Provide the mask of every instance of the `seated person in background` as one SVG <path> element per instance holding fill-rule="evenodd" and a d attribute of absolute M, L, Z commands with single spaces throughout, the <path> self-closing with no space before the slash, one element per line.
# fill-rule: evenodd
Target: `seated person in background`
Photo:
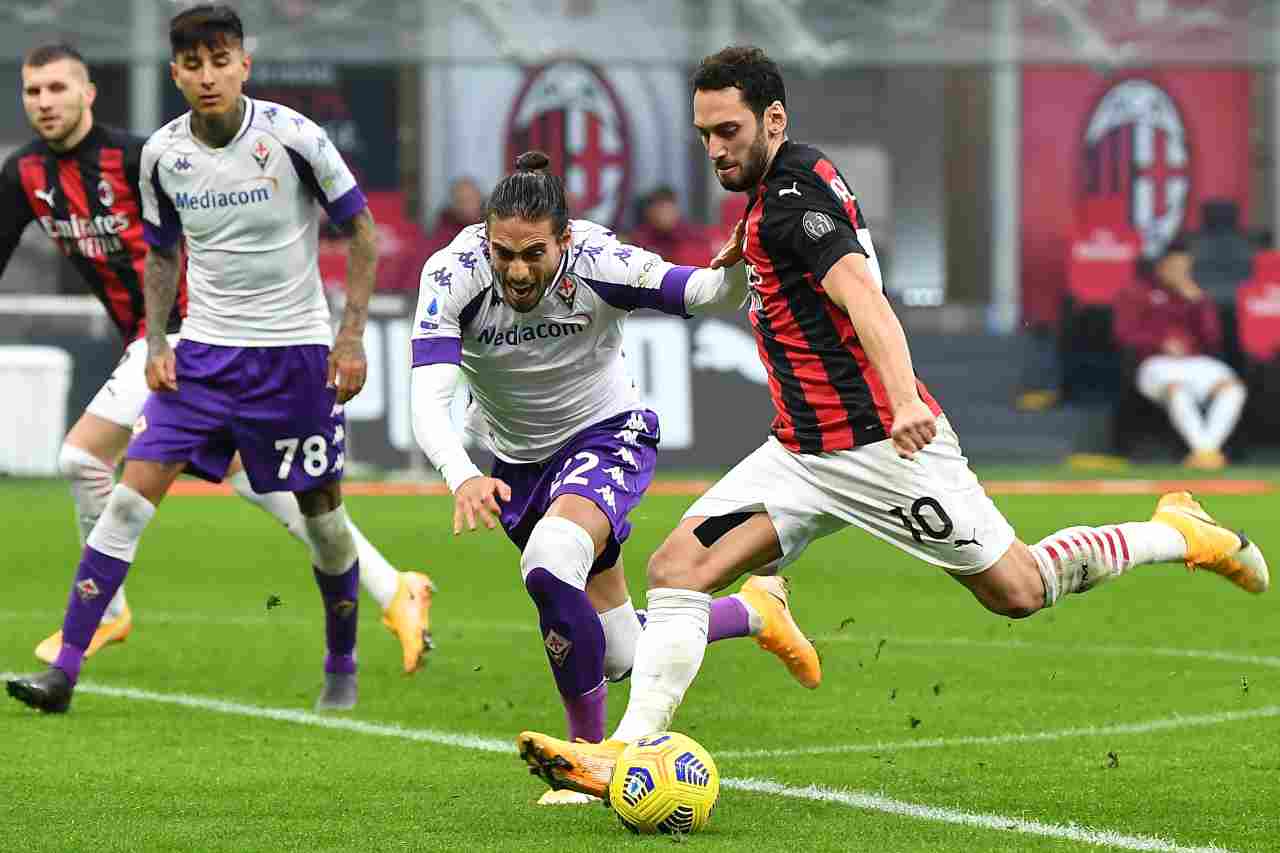
<path fill-rule="evenodd" d="M 1245 386 L 1220 356 L 1222 333 L 1216 306 L 1191 276 L 1192 259 L 1186 239 L 1178 236 L 1140 277 L 1144 280 L 1116 296 L 1114 333 L 1119 346 L 1132 352 L 1139 362 L 1134 383 L 1141 394 L 1167 410 L 1172 424 L 1191 450 L 1184 463 L 1189 467 L 1210 470 L 1224 468 L 1226 461 L 1221 449 L 1240 418 L 1246 398 Z"/>
<path fill-rule="evenodd" d="M 643 200 L 640 211 L 640 221 L 627 237 L 627 242 L 643 247 L 678 265 L 707 266 L 712 254 L 704 227 L 683 220 L 675 191 L 670 186 L 660 186 L 648 194 Z"/>
<path fill-rule="evenodd" d="M 458 234 L 466 227 L 482 220 L 485 201 L 485 196 L 476 181 L 469 177 L 459 177 L 450 184 L 450 204 L 440 212 L 427 237 L 421 259 L 417 265 L 418 271 L 429 256 L 449 245 Z M 414 276 L 415 287 L 418 279 Z"/>

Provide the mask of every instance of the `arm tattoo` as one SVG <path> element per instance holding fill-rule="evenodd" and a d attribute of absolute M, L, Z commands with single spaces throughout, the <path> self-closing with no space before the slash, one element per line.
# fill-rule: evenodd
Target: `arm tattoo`
<path fill-rule="evenodd" d="M 144 274 L 144 295 L 148 345 L 166 340 L 168 321 L 178 291 L 180 252 L 177 245 L 165 249 L 150 247 L 146 258 Z"/>
<path fill-rule="evenodd" d="M 367 208 L 359 213 L 348 223 L 351 235 L 348 251 L 346 302 L 340 333 L 349 333 L 361 338 L 368 318 L 368 304 L 375 285 L 375 276 L 378 258 L 376 224 Z"/>

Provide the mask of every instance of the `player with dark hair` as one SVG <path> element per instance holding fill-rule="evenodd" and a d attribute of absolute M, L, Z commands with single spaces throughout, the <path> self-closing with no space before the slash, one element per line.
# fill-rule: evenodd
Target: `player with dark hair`
<path fill-rule="evenodd" d="M 528 151 L 491 194 L 484 222 L 469 227 L 425 264 L 413 340 L 412 393 L 415 437 L 454 493 L 454 532 L 495 526 L 494 515 L 520 551 L 520 569 L 525 588 L 537 608 L 548 660 L 565 708 L 570 739 L 601 740 L 605 734 L 607 683 L 627 677 L 642 624 L 628 596 L 620 551 L 632 528 L 628 517 L 652 481 L 659 439 L 658 415 L 642 406 L 622 354 L 623 327 L 629 311 L 651 309 L 682 317 L 718 304 L 734 304 L 734 288 L 722 270 L 676 266 L 641 248 L 622 244 L 610 230 L 587 221 L 570 219 L 562 178 L 546 173 L 548 157 Z M 821 676 L 816 652 L 792 620 L 780 578 L 752 578 L 737 595 L 718 598 L 711 606 L 709 641 L 750 635 L 783 660 L 801 683 L 814 688 Z M 483 475 L 470 459 L 448 415 L 456 387 L 464 373 L 472 400 L 467 425 L 497 457 L 490 476 Z M 541 803 L 564 803 L 566 797 L 550 791 Z"/>
<path fill-rule="evenodd" d="M 59 467 L 71 486 L 81 547 L 97 521 L 111 493 L 115 471 L 149 392 L 145 376 L 145 319 L 142 279 L 146 250 L 140 213 L 139 162 L 145 138 L 95 123 L 92 106 L 97 93 L 82 56 L 68 43 L 51 43 L 32 48 L 23 61 L 23 104 L 38 138 L 11 156 L 0 171 L 0 204 L 7 214 L 0 224 L 0 273 L 5 269 L 25 227 L 35 220 L 71 261 L 110 316 L 127 348 L 118 366 L 68 434 L 59 454 Z M 383 621 L 401 641 L 406 672 L 418 668 L 429 627 L 430 580 L 420 573 L 398 573 L 353 525 L 362 560 L 362 582 L 384 611 Z M 305 543 L 307 534 L 296 500 L 287 493 L 256 494 L 236 457 L 225 476 L 238 494 L 271 514 L 291 535 Z M 86 658 L 108 644 L 126 639 L 134 625 L 122 586 L 115 594 L 85 651 Z M 165 321 L 165 331 L 176 335 L 187 307 L 186 283 L 180 276 L 174 307 Z M 36 646 L 36 657 L 52 664 L 63 644 L 60 630 Z"/>
<path fill-rule="evenodd" d="M 134 351 L 152 392 L 137 416 L 123 474 L 89 533 L 69 600 L 58 653 L 48 672 L 8 682 L 10 695 L 43 711 L 66 711 L 82 664 L 108 603 L 122 584 L 143 533 L 161 499 L 184 468 L 218 480 L 239 450 L 249 483 L 261 495 L 279 492 L 300 515 L 296 531 L 310 547 L 326 614 L 328 652 L 320 708 L 349 709 L 356 701 L 355 638 L 360 552 L 341 500 L 344 434 L 341 404 L 361 390 L 366 368 L 361 341 L 376 264 L 374 225 L 361 190 L 321 128 L 292 110 L 241 94 L 251 66 L 238 16 L 226 6 L 196 6 L 171 20 L 172 77 L 192 109 L 151 136 L 135 162 L 133 179 L 110 188 L 119 201 L 127 198 L 128 227 L 149 245 L 143 269 L 137 241 L 128 269 L 146 288 L 131 305 L 134 335 L 145 326 L 145 353 Z M 317 200 L 352 234 L 346 312 L 335 342 L 317 271 Z M 168 335 L 182 291 L 182 239 L 187 247 L 188 313 L 176 348 Z M 404 596 L 425 631 L 425 600 Z M 124 259 L 114 262 L 116 275 L 125 275 Z M 109 488 L 109 457 L 101 460 Z M 64 194 L 84 204 L 84 192 Z"/>
<path fill-rule="evenodd" d="M 904 332 L 885 297 L 872 244 L 856 199 L 833 164 L 817 149 L 788 140 L 785 90 L 777 66 L 757 48 L 730 47 L 704 60 L 693 76 L 693 118 L 722 186 L 750 195 L 737 252 L 722 261 L 746 260 L 750 313 L 776 413 L 770 438 L 698 499 L 648 563 L 648 624 L 637 645 L 629 706 L 611 739 L 600 744 L 572 743 L 530 731 L 519 735 L 520 754 L 550 786 L 602 795 L 625 743 L 667 728 L 701 664 L 706 646 L 710 594 L 746 573 L 772 574 L 796 559 L 813 540 L 854 525 L 948 572 L 992 612 L 1019 619 L 1053 605 L 1068 594 L 1083 593 L 1141 564 L 1178 561 L 1219 574 L 1249 592 L 1260 593 L 1270 584 L 1266 562 L 1256 544 L 1217 523 L 1185 492 L 1163 495 L 1151 521 L 1063 529 L 1030 546 L 1021 542 L 969 469 L 955 433 L 933 397 L 914 374 Z"/>

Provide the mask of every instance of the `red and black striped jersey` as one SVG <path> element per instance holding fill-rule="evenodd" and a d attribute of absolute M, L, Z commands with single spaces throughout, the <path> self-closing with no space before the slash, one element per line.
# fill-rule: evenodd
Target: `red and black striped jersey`
<path fill-rule="evenodd" d="M 73 264 L 102 303 L 127 344 L 145 334 L 144 294 L 142 280 L 148 246 L 144 240 L 138 187 L 140 154 L 146 139 L 118 130 L 96 125 L 72 151 L 57 153 L 39 138 L 9 157 L 0 171 L 0 273 L 5 268 L 26 226 L 35 220 Z M 187 294 L 184 275 L 169 320 L 169 331 L 177 332 L 186 311 Z"/>
<path fill-rule="evenodd" d="M 822 453 L 848 449 L 889 438 L 893 418 L 884 384 L 859 342 L 849 316 L 825 292 L 821 282 L 836 262 L 849 253 L 869 254 L 870 237 L 857 202 L 836 168 L 818 149 L 785 140 L 751 199 L 745 217 L 744 258 L 747 264 L 750 315 L 776 414 L 771 431 L 784 446 L 798 453 Z M 919 394 L 936 415 L 940 407 L 918 379 Z"/>

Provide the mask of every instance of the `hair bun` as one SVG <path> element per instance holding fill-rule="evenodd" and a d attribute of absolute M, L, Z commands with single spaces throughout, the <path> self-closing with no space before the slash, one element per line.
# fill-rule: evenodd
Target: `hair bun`
<path fill-rule="evenodd" d="M 517 171 L 532 173 L 544 173 L 550 164 L 550 158 L 544 152 L 535 150 L 525 152 L 518 156 L 515 163 Z"/>

